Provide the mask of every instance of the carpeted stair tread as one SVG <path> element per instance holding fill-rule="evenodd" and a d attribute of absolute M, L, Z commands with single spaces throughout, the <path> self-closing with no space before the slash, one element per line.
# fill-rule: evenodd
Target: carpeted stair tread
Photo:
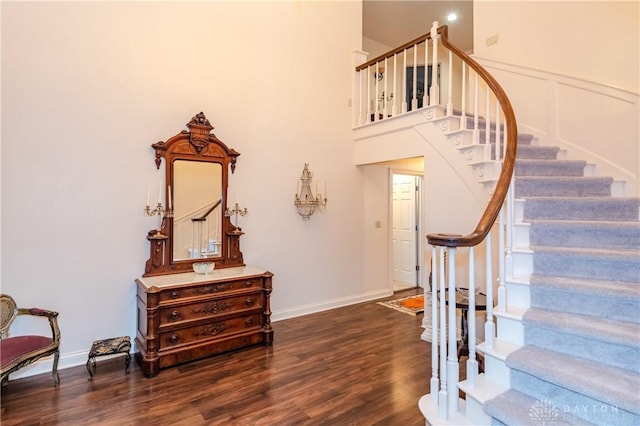
<path fill-rule="evenodd" d="M 570 160 L 528 159 L 516 159 L 515 166 L 515 176 L 573 176 L 575 177 L 584 175 L 584 169 L 586 165 L 586 161 Z"/>
<path fill-rule="evenodd" d="M 553 146 L 533 145 L 520 145 L 519 143 L 517 151 L 517 159 L 556 159 L 561 148 Z"/>
<path fill-rule="evenodd" d="M 510 389 L 487 402 L 484 407 L 485 413 L 497 420 L 497 423 L 492 423 L 492 425 L 510 425 L 527 426 L 560 425 L 589 426 L 595 424 L 582 419 L 578 418 L 570 413 L 565 412 L 548 401 L 536 399 L 530 396 L 516 390 Z"/>
<path fill-rule="evenodd" d="M 549 310 L 571 313 L 588 313 L 592 316 L 626 322 L 640 324 L 640 286 L 636 283 L 627 283 L 616 281 L 597 280 L 586 278 L 563 277 L 533 274 L 529 277 L 531 303 L 531 307 L 539 307 Z"/>
<path fill-rule="evenodd" d="M 543 246 L 531 246 L 534 253 L 533 260 L 533 272 L 537 274 L 570 277 L 578 277 L 631 282 L 640 284 L 640 251 L 632 249 L 607 249 L 585 248 L 574 248 Z"/>
<path fill-rule="evenodd" d="M 523 318 L 525 344 L 569 355 L 623 369 L 640 374 L 640 363 L 629 361 L 636 359 L 640 362 L 640 324 L 624 322 L 573 313 L 561 312 L 537 308 L 527 310 Z"/>
<path fill-rule="evenodd" d="M 562 290 L 569 292 L 575 292 L 588 294 L 597 297 L 605 296 L 625 298 L 640 298 L 640 286 L 628 283 L 613 281 L 581 278 L 540 275 L 532 274 L 529 278 L 530 285 L 535 287 L 540 286 Z"/>
<path fill-rule="evenodd" d="M 617 248 L 629 248 L 640 249 L 640 221 L 580 221 L 558 220 L 530 220 L 530 245 L 541 244 L 566 247 L 584 247 Z"/>
<path fill-rule="evenodd" d="M 580 221 L 585 220 L 594 220 L 623 221 L 638 220 L 640 216 L 640 198 L 622 197 L 571 197 L 527 196 L 524 208 L 524 220 L 539 219 L 560 219 Z"/>
<path fill-rule="evenodd" d="M 543 196 L 611 196 L 611 185 L 614 179 L 610 177 L 579 177 L 529 176 L 519 176 L 515 178 L 515 197 Z"/>
<path fill-rule="evenodd" d="M 565 387 L 561 387 L 537 377 L 518 370 L 511 370 L 511 384 L 513 389 L 527 394 L 539 401 L 543 401 L 548 405 L 554 406 L 563 413 L 571 414 L 578 418 L 595 424 L 611 426 L 616 425 L 624 426 L 635 425 L 640 425 L 640 416 L 617 405 L 583 394 L 580 390 L 576 391 Z"/>
<path fill-rule="evenodd" d="M 640 375 L 623 369 L 607 366 L 597 362 L 578 358 L 574 356 L 559 353 L 531 346 L 524 346 L 508 356 L 506 360 L 507 367 L 519 371 L 564 389 L 584 395 L 630 412 L 637 416 L 640 415 L 640 401 L 637 397 L 640 393 Z M 630 360 L 630 362 L 638 362 L 638 360 Z"/>
<path fill-rule="evenodd" d="M 534 325 L 538 327 L 553 328 L 561 332 L 590 337 L 602 342 L 614 343 L 634 347 L 640 349 L 640 324 L 628 323 L 608 319 L 600 318 L 596 321 L 593 316 L 551 311 L 538 308 L 529 308 L 522 319 L 525 326 L 530 325 Z"/>

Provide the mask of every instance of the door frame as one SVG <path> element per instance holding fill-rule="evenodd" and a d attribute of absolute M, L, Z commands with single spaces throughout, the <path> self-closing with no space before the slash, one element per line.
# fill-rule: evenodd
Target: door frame
<path fill-rule="evenodd" d="M 416 285 L 424 289 L 425 277 L 425 273 L 428 273 L 425 263 L 424 256 L 424 252 L 426 241 L 426 234 L 423 233 L 426 228 L 424 201 L 424 172 L 420 171 L 390 167 L 388 175 L 388 211 L 389 223 L 387 229 L 389 245 L 388 246 L 388 284 L 389 288 L 393 293 L 393 264 L 394 260 L 393 251 L 393 176 L 396 174 L 417 176 L 419 183 L 416 198 L 416 223 L 418 226 L 416 242 L 417 248 L 417 264 L 419 268 L 416 275 Z"/>

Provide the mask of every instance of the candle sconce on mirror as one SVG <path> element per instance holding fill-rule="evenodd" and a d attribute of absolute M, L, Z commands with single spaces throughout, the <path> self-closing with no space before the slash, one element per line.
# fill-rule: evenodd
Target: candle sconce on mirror
<path fill-rule="evenodd" d="M 299 214 L 303 220 L 308 220 L 317 211 L 321 211 L 326 209 L 327 199 L 326 183 L 325 181 L 324 198 L 318 191 L 318 186 L 316 181 L 316 194 L 314 195 L 311 189 L 311 182 L 313 177 L 313 173 L 309 171 L 308 163 L 305 163 L 302 174 L 297 185 L 297 190 L 295 195 L 294 204 Z"/>
<path fill-rule="evenodd" d="M 157 217 L 158 228 L 148 232 L 147 239 L 150 243 L 150 257 L 146 262 L 144 276 L 163 275 L 193 271 L 192 264 L 205 258 L 207 262 L 214 262 L 217 269 L 244 265 L 239 239 L 243 233 L 237 225 L 237 215 L 246 215 L 247 208 L 242 209 L 237 205 L 230 209 L 227 203 L 229 172 L 234 173 L 237 157 L 241 154 L 227 146 L 212 133 L 213 127 L 202 112 L 195 115 L 186 125 L 189 130 L 183 130 L 166 140 L 151 145 L 155 152 L 155 164 L 159 170 L 163 159 L 165 164 L 165 184 L 161 186 L 158 204 L 154 208 L 150 205 L 149 190 L 144 215 Z M 229 212 L 236 215 L 236 225 L 231 223 Z M 162 202 L 162 191 L 165 195 L 166 207 Z"/>
<path fill-rule="evenodd" d="M 235 202 L 233 209 L 226 208 L 225 212 L 225 216 L 228 217 L 235 216 L 235 230 L 231 232 L 242 234 L 242 229 L 238 225 L 238 215 L 243 217 L 248 214 L 248 209 L 245 207 L 241 209 L 238 203 L 239 202 Z"/>
<path fill-rule="evenodd" d="M 150 235 L 151 235 L 155 238 L 163 239 L 161 238 L 167 238 L 167 236 L 162 234 L 161 227 L 162 229 L 162 221 L 164 217 L 173 217 L 171 195 L 171 189 L 170 185 L 168 191 L 169 195 L 167 203 L 168 205 L 166 209 L 162 203 L 161 194 L 161 188 L 159 191 L 157 206 L 153 209 L 151 209 L 150 202 L 150 190 L 151 188 L 149 184 L 148 190 L 147 197 L 147 202 L 144 211 L 144 215 L 150 217 L 157 216 L 157 226 L 155 230 L 150 231 Z"/>

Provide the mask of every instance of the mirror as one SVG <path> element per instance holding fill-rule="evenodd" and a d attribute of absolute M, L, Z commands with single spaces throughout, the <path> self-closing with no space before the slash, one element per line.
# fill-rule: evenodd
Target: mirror
<path fill-rule="evenodd" d="M 175 160 L 173 166 L 173 256 L 173 260 L 178 260 L 202 258 L 207 259 L 221 256 L 223 211 L 221 207 L 222 193 L 222 180 L 221 165 L 217 163 L 211 163 L 181 160 Z"/>
<path fill-rule="evenodd" d="M 243 233 L 241 229 L 233 225 L 226 214 L 229 170 L 233 173 L 239 153 L 228 147 L 211 132 L 213 127 L 201 111 L 186 124 L 190 131 L 183 130 L 166 141 L 161 141 L 151 145 L 155 150 L 155 162 L 158 170 L 164 158 L 166 176 L 165 199 L 170 201 L 168 211 L 164 212 L 161 229 L 149 231 L 147 238 L 150 243 L 150 257 L 146 262 L 144 276 L 149 276 L 188 272 L 192 272 L 192 264 L 196 262 L 209 261 L 215 262 L 216 268 L 243 266 L 243 258 L 239 245 L 239 238 Z"/>

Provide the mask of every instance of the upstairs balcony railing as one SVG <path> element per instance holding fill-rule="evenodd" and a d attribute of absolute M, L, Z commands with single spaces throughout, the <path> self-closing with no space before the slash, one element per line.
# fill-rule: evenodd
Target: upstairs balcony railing
<path fill-rule="evenodd" d="M 475 386 L 479 373 L 476 349 L 476 296 L 480 290 L 486 294 L 486 321 L 484 325 L 484 346 L 491 349 L 495 338 L 494 309 L 506 310 L 505 276 L 510 275 L 513 213 L 512 179 L 517 147 L 517 124 L 511 103 L 497 81 L 480 65 L 468 55 L 449 41 L 447 27 L 434 22 L 430 32 L 401 46 L 356 67 L 356 127 L 367 126 L 402 115 L 424 112 L 427 118 L 441 124 L 441 130 L 452 136 L 457 147 L 481 152 L 479 160 L 494 170 L 495 180 L 489 200 L 473 231 L 465 235 L 453 235 L 445 231 L 425 236 L 431 247 L 431 267 L 433 279 L 431 312 L 432 334 L 432 369 L 429 404 L 436 409 L 438 418 L 448 420 L 458 409 L 459 401 L 457 383 L 459 379 L 458 340 L 456 303 L 447 304 L 447 295 L 463 293 L 468 299 L 468 335 L 467 386 Z M 456 283 L 456 271 L 466 271 L 465 284 Z M 485 260 L 477 272 L 475 264 L 476 250 Z M 464 249 L 464 264 L 458 263 L 456 253 Z M 497 234 L 497 248 L 492 244 L 492 234 Z M 494 274 L 494 261 L 499 273 Z M 477 275 L 484 277 L 476 283 Z"/>

